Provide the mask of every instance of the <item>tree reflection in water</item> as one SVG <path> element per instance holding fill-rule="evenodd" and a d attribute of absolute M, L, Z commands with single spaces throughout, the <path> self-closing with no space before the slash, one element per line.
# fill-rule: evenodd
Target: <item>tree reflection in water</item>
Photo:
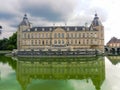
<path fill-rule="evenodd" d="M 81 80 L 86 79 L 87 82 L 89 78 L 90 80 L 91 78 L 91 82 L 92 80 L 94 87 L 95 85 L 96 90 L 100 90 L 100 88 L 102 84 L 105 79 L 105 64 L 104 57 L 65 57 L 52 57 L 50 58 L 44 57 L 40 58 L 18 58 L 17 65 L 16 73 L 17 75 L 17 79 L 21 85 L 24 90 L 26 90 L 27 86 L 31 83 L 33 79 L 37 79 L 52 80 L 65 80 L 74 79 Z"/>

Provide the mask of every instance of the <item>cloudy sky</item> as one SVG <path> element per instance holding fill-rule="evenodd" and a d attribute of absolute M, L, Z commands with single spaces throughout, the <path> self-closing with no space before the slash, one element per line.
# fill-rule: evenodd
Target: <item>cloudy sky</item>
<path fill-rule="evenodd" d="M 118 38 L 120 38 L 120 32 L 119 28 L 120 20 L 120 9 L 119 11 L 120 5 L 120 1 L 118 0 L 0 0 L 1 5 L 0 6 L 0 24 L 3 28 L 2 33 L 2 35 L 0 35 L 0 38 L 7 38 L 17 31 L 17 27 L 22 20 L 25 13 L 28 15 L 29 20 L 33 25 L 34 26 L 43 26 L 50 25 L 50 26 L 54 24 L 59 26 L 65 25 L 65 22 L 68 26 L 71 25 L 84 25 L 87 21 L 88 25 L 90 25 L 92 20 L 93 20 L 95 12 L 97 12 L 98 15 L 101 21 L 104 26 L 105 34 L 105 43 L 108 42 L 111 37 L 115 36 Z"/>

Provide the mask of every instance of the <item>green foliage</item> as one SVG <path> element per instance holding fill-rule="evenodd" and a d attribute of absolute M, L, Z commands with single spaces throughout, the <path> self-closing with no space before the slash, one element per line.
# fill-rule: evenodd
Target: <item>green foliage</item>
<path fill-rule="evenodd" d="M 12 50 L 17 48 L 17 33 L 15 33 L 10 37 L 8 38 L 10 39 L 5 38 L 1 40 L 0 41 L 0 50 Z"/>

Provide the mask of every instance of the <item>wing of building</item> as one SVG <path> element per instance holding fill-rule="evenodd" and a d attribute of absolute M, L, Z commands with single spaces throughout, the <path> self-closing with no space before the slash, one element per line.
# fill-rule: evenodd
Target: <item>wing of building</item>
<path fill-rule="evenodd" d="M 24 16 L 23 19 L 18 28 L 17 35 L 17 47 L 18 51 L 32 51 L 30 50 L 37 51 L 83 51 L 88 50 L 86 51 L 92 50 L 96 50 L 103 54 L 104 50 L 104 28 L 102 24 L 97 15 L 96 13 L 91 24 L 89 27 L 85 26 L 48 26 L 32 27 L 32 26 L 27 17 L 27 15 Z"/>

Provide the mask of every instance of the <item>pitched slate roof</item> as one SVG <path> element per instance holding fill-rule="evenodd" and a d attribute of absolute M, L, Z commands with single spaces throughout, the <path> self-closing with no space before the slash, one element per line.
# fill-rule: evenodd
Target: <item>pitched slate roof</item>
<path fill-rule="evenodd" d="M 38 31 L 38 32 L 43 31 L 47 32 L 48 31 L 52 31 L 56 29 L 56 28 L 60 28 L 65 30 L 66 31 L 79 31 L 86 30 L 86 27 L 84 26 L 44 26 L 40 27 L 34 27 L 23 31 L 23 32 L 27 32 L 27 31 L 31 32 Z M 87 28 L 87 30 L 90 30 L 90 28 Z M 98 31 L 96 30 L 94 29 L 94 31 Z"/>
<path fill-rule="evenodd" d="M 115 43 L 120 43 L 120 39 L 115 38 L 117 37 L 112 37 L 111 40 L 106 44 Z"/>

